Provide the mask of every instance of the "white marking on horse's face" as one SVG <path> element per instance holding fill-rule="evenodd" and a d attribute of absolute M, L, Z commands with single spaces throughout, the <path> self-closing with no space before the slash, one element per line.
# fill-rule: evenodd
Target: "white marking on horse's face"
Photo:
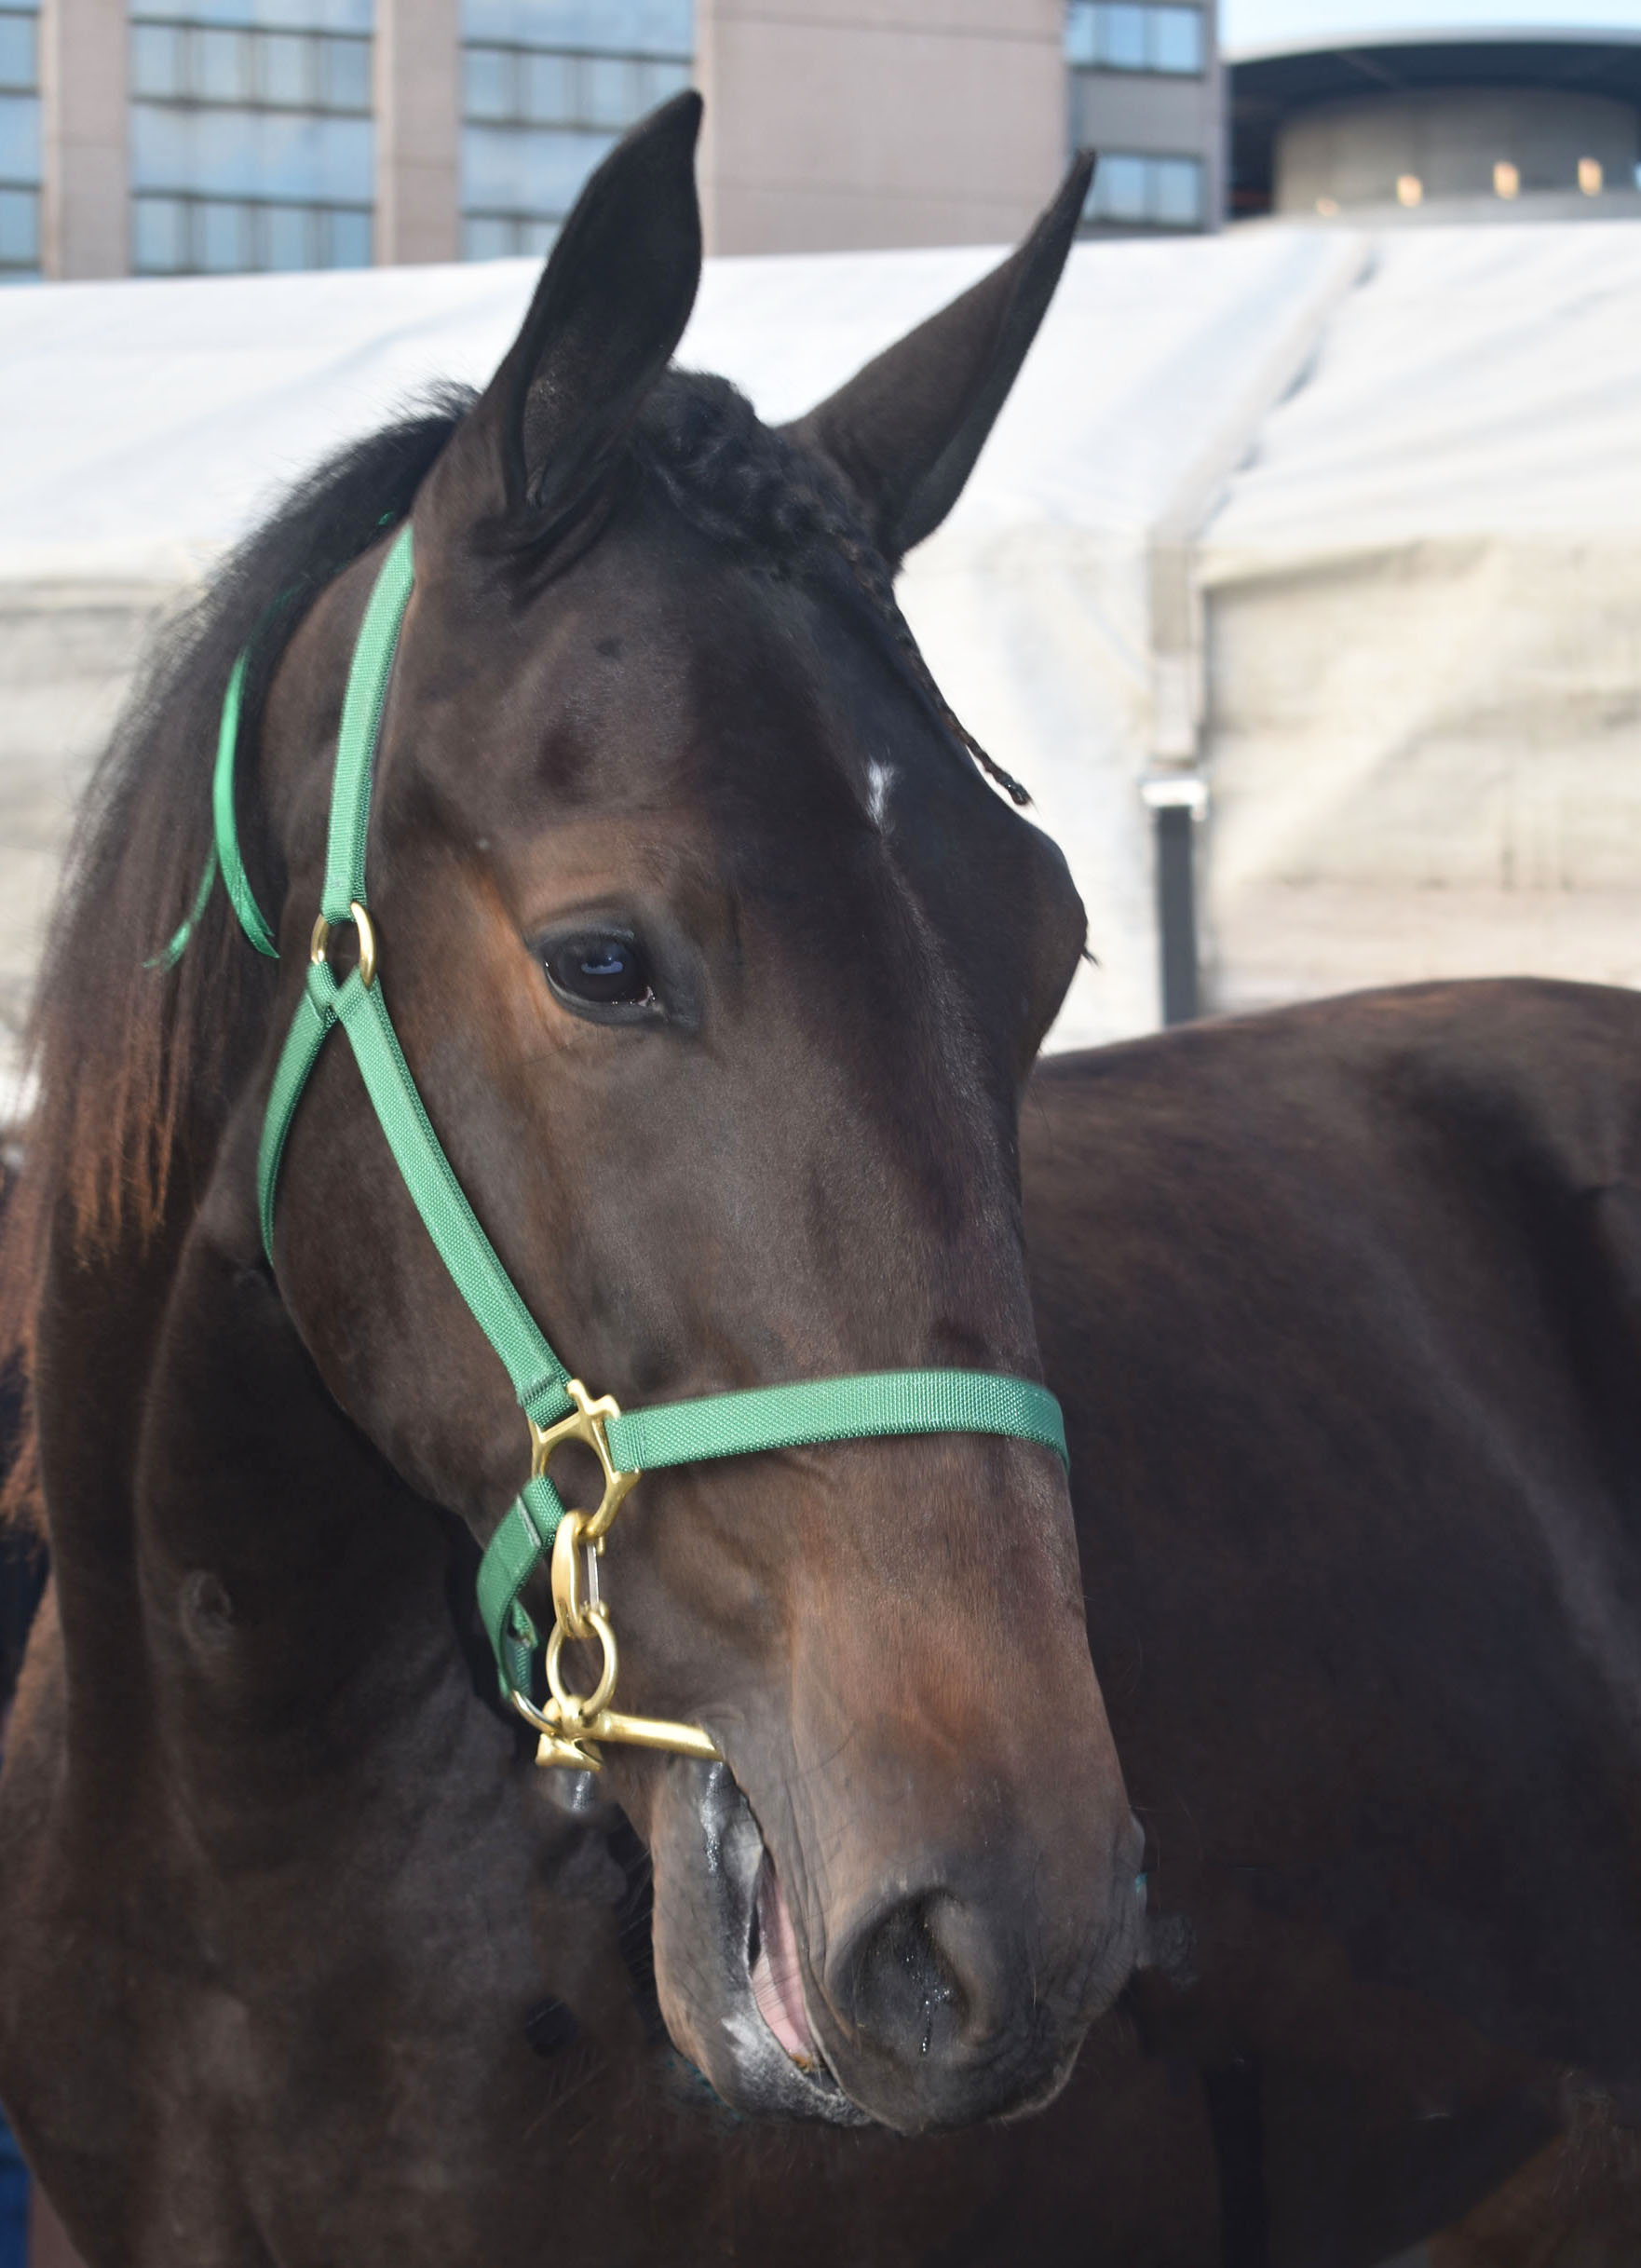
<path fill-rule="evenodd" d="M 875 759 L 869 761 L 867 767 L 868 792 L 868 808 L 873 822 L 881 830 L 886 826 L 888 795 L 895 778 L 892 767 Z"/>

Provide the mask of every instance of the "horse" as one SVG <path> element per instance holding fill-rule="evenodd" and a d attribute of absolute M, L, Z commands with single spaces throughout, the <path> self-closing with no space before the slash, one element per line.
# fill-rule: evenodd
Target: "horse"
<path fill-rule="evenodd" d="M 52 1558 L 5 1760 L 0 2088 L 29 2156 L 90 2260 L 533 2258 L 543 2205 L 521 2210 L 513 2153 L 543 2112 L 528 2012 L 574 1991 L 579 1945 L 609 1921 L 554 1878 L 577 1849 L 466 1623 L 475 1560 L 545 1477 L 560 1378 L 509 1387 L 339 1050 L 319 1057 L 281 1147 L 277 1212 L 259 1245 L 258 1129 L 318 969 L 390 1010 L 416 1115 L 527 1326 L 567 1348 L 583 1377 L 571 1441 L 608 1455 L 621 1405 L 644 1418 L 820 1379 L 983 1378 L 1041 1406 L 1015 1161 L 1020 1090 L 1083 945 L 1084 914 L 1060 853 L 989 781 L 917 660 L 888 573 L 955 500 L 1050 300 L 1087 191 L 1081 164 L 1012 259 L 786 433 L 769 433 L 725 383 L 669 370 L 700 274 L 691 94 L 630 134 L 590 183 L 492 385 L 361 442 L 250 540 L 156 677 L 102 776 L 39 991 L 40 1104 L 17 1209 L 35 1459 Z M 654 1861 L 654 1969 L 666 2025 L 728 2106 L 917 2133 L 1051 2100 L 1138 1950 L 1140 1846 L 1091 1662 L 1064 1462 L 1013 1421 L 919 1433 L 864 1421 L 822 1445 L 644 1474 L 610 1544 L 629 1708 L 613 1715 L 614 1630 L 584 1520 L 547 1667 L 597 1632 L 605 1673 L 561 1752 L 601 1770 Z M 353 936 L 310 946 L 352 658 L 414 545 L 414 582 L 368 754 L 370 890 L 352 889 Z M 228 693 L 232 848 L 213 829 L 210 716 Z M 658 1726 L 707 1769 L 604 1745 Z M 251 950 L 235 925 L 248 892 L 274 912 Z"/>
<path fill-rule="evenodd" d="M 1385 2255 L 1432 2230 L 1568 2131 L 1548 2205 L 1572 2231 L 1613 2230 L 1613 2261 L 1635 2257 L 1641 2017 L 1637 1618 L 1641 1579 L 1641 998 L 1617 989 L 1520 979 L 1399 988 L 1194 1026 L 1040 1066 L 1023 1119 L 1023 1170 L 1035 1306 L 1047 1373 L 1066 1402 L 1094 1656 L 1146 1846 L 1151 1928 L 1189 1932 L 1177 1988 L 1157 1965 L 1134 1984 L 1155 2052 L 1243 2074 L 1244 2118 L 1260 2131 L 1246 2258 L 1313 2262 L 1348 2257 L 1329 2190 L 1351 2192 L 1350 2128 L 1402 2166 L 1393 2195 L 1374 2177 L 1353 2208 Z M 1544 2261 L 1495 2248 L 1454 2259 Z"/>
<path fill-rule="evenodd" d="M 934 688 L 893 603 L 892 570 L 954 502 L 1047 306 L 1084 197 L 1082 165 L 1014 258 L 793 427 L 771 435 L 722 384 L 669 370 L 699 268 L 688 96 L 629 136 L 589 185 L 493 386 L 377 434 L 315 478 L 237 556 L 154 675 L 100 776 L 35 1012 L 42 1095 L 6 1256 L 52 1566 L 0 1782 L 0 2097 L 88 2261 L 534 2261 L 545 2235 L 604 2262 L 759 2256 L 872 2261 L 1363 2261 L 1458 2214 L 1555 2135 L 1564 2065 L 1623 2103 L 1634 2033 L 1624 1639 L 1633 1432 L 1624 1252 L 1629 997 L 1534 985 L 1385 996 L 1032 1065 L 1085 937 L 1065 869 Z M 644 1405 L 927 1361 L 1048 1378 L 1064 1406 L 1077 1497 L 1041 1442 L 961 1432 L 807 1444 L 644 1473 L 609 1544 L 628 1678 L 685 1755 L 572 1741 L 503 1705 L 477 1610 L 485 1562 L 531 1460 L 492 1351 L 441 1265 L 346 1050 L 319 1055 L 285 1141 L 268 1250 L 259 1237 L 258 1142 L 299 995 L 367 949 L 432 1126 L 506 1270 L 587 1376 Z M 378 719 L 369 923 L 309 939 L 360 626 L 408 526 L 416 573 Z M 208 891 L 218 713 L 237 681 L 234 890 Z M 241 893 L 278 910 L 264 954 L 239 935 Z"/>

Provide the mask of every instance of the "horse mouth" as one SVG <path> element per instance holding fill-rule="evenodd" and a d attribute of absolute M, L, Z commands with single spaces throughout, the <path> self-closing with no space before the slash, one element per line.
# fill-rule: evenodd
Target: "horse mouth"
<path fill-rule="evenodd" d="M 769 1855 L 766 1850 L 753 1900 L 748 1944 L 748 1968 L 753 2001 L 766 2027 L 798 2070 L 811 2075 L 825 2069 L 807 2012 L 795 1932 L 784 1893 Z"/>
<path fill-rule="evenodd" d="M 724 1764 L 692 1767 L 673 1783 L 680 1796 L 687 1786 L 689 1824 L 685 1849 L 669 1834 L 671 1890 L 663 1889 L 658 1867 L 656 1926 L 657 1978 L 662 2011 L 672 2037 L 730 2109 L 843 2125 L 874 2123 L 848 2096 L 830 2069 L 809 2014 L 797 1933 L 783 1887 L 748 1801 Z M 705 1944 L 716 1947 L 716 1960 L 700 1959 Z"/>
<path fill-rule="evenodd" d="M 746 1979 L 757 2017 L 785 2060 L 792 2081 L 804 2090 L 809 2099 L 790 2098 L 779 2107 L 833 2123 L 869 2123 L 868 2116 L 848 2098 L 829 2067 L 809 2016 L 796 1932 L 783 1887 L 767 1849 L 761 1846 L 760 1859 L 750 1906 L 744 1952 Z"/>

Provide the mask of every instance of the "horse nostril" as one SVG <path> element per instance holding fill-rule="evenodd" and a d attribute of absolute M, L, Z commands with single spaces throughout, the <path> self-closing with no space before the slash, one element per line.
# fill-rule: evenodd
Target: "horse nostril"
<path fill-rule="evenodd" d="M 863 1935 L 853 1967 L 852 2012 L 861 2030 L 899 2056 L 937 2057 L 961 2044 L 971 2044 L 992 2031 L 998 2016 L 995 1952 L 983 1923 L 974 1910 L 946 1892 L 933 1892 L 900 1901 Z"/>
<path fill-rule="evenodd" d="M 826 2058 L 839 2085 L 862 2110 L 904 2133 L 924 2132 L 1045 2105 L 1068 2079 L 1089 2023 L 1126 1977 L 1144 1907 L 1133 1892 L 1126 1845 L 1121 1854 L 1125 1876 L 1119 1913 L 1103 1896 L 1051 1904 L 1035 1897 L 1016 1869 L 970 1852 L 929 1857 L 911 1878 L 900 1872 L 893 1890 L 862 1903 L 826 1946 L 818 1977 Z"/>

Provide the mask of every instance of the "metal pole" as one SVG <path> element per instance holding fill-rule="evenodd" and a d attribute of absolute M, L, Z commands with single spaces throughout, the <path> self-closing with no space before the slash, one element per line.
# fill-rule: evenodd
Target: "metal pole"
<path fill-rule="evenodd" d="M 1141 783 L 1142 797 L 1154 814 L 1155 883 L 1162 1022 L 1166 1026 L 1194 1020 L 1200 1012 L 1200 957 L 1195 884 L 1195 827 L 1206 810 L 1207 786 L 1197 773 L 1183 769 L 1153 771 Z"/>

